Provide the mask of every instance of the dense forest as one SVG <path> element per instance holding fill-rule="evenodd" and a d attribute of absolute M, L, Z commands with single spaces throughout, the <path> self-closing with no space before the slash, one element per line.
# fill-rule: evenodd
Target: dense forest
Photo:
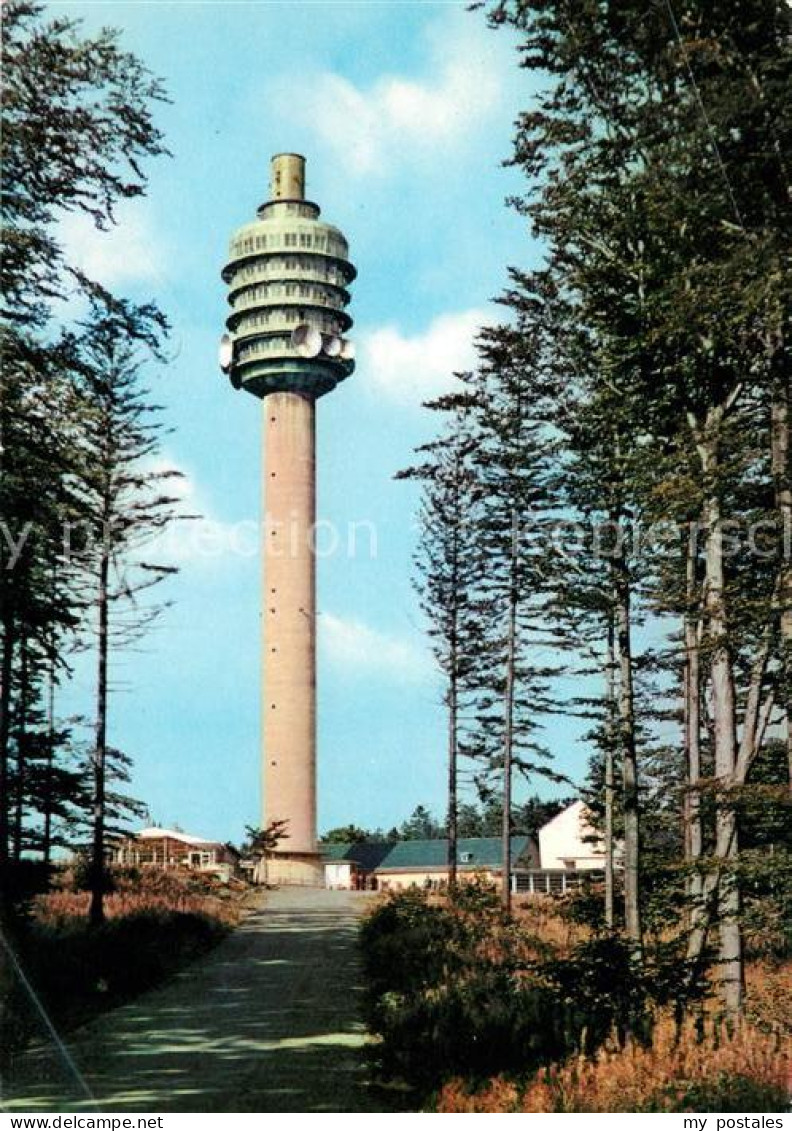
<path fill-rule="evenodd" d="M 142 807 L 124 792 L 130 757 L 111 743 L 107 721 L 113 653 L 137 640 L 160 608 L 148 591 L 171 571 L 150 546 L 175 511 L 169 473 L 153 467 L 164 425 L 145 384 L 144 362 L 164 359 L 169 323 L 155 302 L 135 303 L 111 291 L 70 262 L 62 246 L 60 222 L 67 213 L 83 213 L 101 230 L 113 225 L 116 204 L 146 191 L 145 161 L 167 153 L 152 114 L 167 95 L 159 83 L 109 30 L 89 39 L 74 20 L 47 17 L 41 5 L 22 0 L 4 6 L 2 395 L 0 399 L 0 505 L 3 559 L 0 577 L 0 893 L 13 897 L 24 861 L 41 860 L 46 868 L 59 848 L 82 848 L 91 859 L 92 918 L 103 919 L 105 839 L 125 818 L 141 815 Z M 64 721 L 58 709 L 58 692 L 80 656 L 93 664 L 93 691 L 80 714 Z"/>
<path fill-rule="evenodd" d="M 562 779 L 544 737 L 555 715 L 569 713 L 587 721 L 592 750 L 588 798 L 607 847 L 603 921 L 623 925 L 637 970 L 645 963 L 647 930 L 674 925 L 692 979 L 713 959 L 725 1011 L 735 1014 L 743 1007 L 745 921 L 759 912 L 788 924 L 792 918 L 790 783 L 792 779 L 792 479 L 790 475 L 790 249 L 792 245 L 792 14 L 781 2 L 616 4 L 504 0 L 484 7 L 491 26 L 516 32 L 521 66 L 532 73 L 542 92 L 518 120 L 510 162 L 525 176 L 525 192 L 511 201 L 542 248 L 539 266 L 511 265 L 501 324 L 481 330 L 476 369 L 458 375 L 457 389 L 427 405 L 436 418 L 436 435 L 403 474 L 423 484 L 416 580 L 436 659 L 443 673 L 448 723 L 450 861 L 460 818 L 457 781 L 461 768 L 499 796 L 506 854 L 514 780 Z"/>
<path fill-rule="evenodd" d="M 448 836 L 447 820 L 438 820 L 424 805 L 418 805 L 409 817 L 399 825 L 385 830 L 381 828 L 368 829 L 352 824 L 328 829 L 321 839 L 323 843 L 377 842 L 407 840 L 444 839 Z M 477 803 L 469 801 L 459 803 L 454 814 L 456 835 L 460 837 L 496 837 L 500 835 L 502 824 L 502 802 L 498 793 L 492 793 L 485 801 Z M 511 807 L 511 835 L 529 835 L 535 837 L 541 827 L 559 813 L 574 798 L 545 800 L 535 796 Z"/>
<path fill-rule="evenodd" d="M 360 936 L 372 1069 L 410 1103 L 446 1112 L 613 1111 L 770 1111 L 788 1109 L 792 892 L 792 8 L 782 0 L 476 0 L 481 36 L 510 35 L 532 91 L 505 158 L 522 187 L 508 202 L 525 228 L 497 303 L 501 319 L 478 333 L 475 364 L 425 408 L 431 434 L 399 475 L 421 491 L 414 580 L 444 695 L 445 749 L 425 752 L 447 770 L 447 806 L 440 816 L 421 806 L 393 829 L 331 828 L 323 841 L 448 839 L 448 888 L 390 893 L 312 892 L 318 901 L 371 899 Z M 109 839 L 145 809 L 129 793 L 131 754 L 113 744 L 113 665 L 165 608 L 171 564 L 160 556 L 162 531 L 183 515 L 174 476 L 159 460 L 166 425 L 148 376 L 168 361 L 170 322 L 156 301 L 131 301 L 69 260 L 61 224 L 72 213 L 112 228 L 119 203 L 146 193 L 149 162 L 170 156 L 155 118 L 168 93 L 112 29 L 93 34 L 33 0 L 12 0 L 4 6 L 2 355 L 0 426 L 0 1060 L 10 1062 L 33 1040 L 131 999 L 220 941 L 252 908 L 245 879 L 107 867 Z M 604 851 L 604 871 L 561 898 L 511 893 L 511 836 L 535 832 L 581 790 L 552 737 L 559 719 L 574 720 L 590 758 L 582 793 Z M 259 890 L 242 963 L 299 968 L 299 984 L 281 1010 L 268 1001 L 248 1042 L 228 1030 L 205 1044 L 226 1065 L 254 1053 L 264 1063 L 279 1043 L 308 1056 L 297 1035 L 264 1040 L 264 1015 L 289 1017 L 311 975 L 321 982 L 319 1009 L 298 1004 L 312 1024 L 358 957 L 343 958 L 360 902 L 339 927 L 324 903 L 310 927 L 284 930 L 289 956 L 252 960 L 273 893 Z M 458 838 L 502 837 L 502 890 L 456 877 Z M 360 1036 L 353 1002 L 339 1024 L 309 1042 L 323 1054 Z M 283 820 L 248 832 L 247 852 L 267 853 L 287 835 Z M 64 691 L 79 664 L 84 704 L 65 718 Z M 172 1046 L 193 1037 L 186 1008 Z M 250 1017 L 248 985 L 236 991 Z"/>
<path fill-rule="evenodd" d="M 511 264 L 501 324 L 481 331 L 476 368 L 459 375 L 455 391 L 428 404 L 437 432 L 404 473 L 423 487 L 416 582 L 445 687 L 449 808 L 441 821 L 420 812 L 387 836 L 448 835 L 452 881 L 457 836 L 502 831 L 507 869 L 509 836 L 536 821 L 514 799 L 514 781 L 544 779 L 566 796 L 573 788 L 551 756 L 546 735 L 559 714 L 585 719 L 593 752 L 586 793 L 607 850 L 602 921 L 624 929 L 636 970 L 647 960 L 647 938 L 657 922 L 674 923 L 692 978 L 713 959 L 726 1012 L 742 1010 L 745 929 L 757 914 L 789 923 L 792 894 L 789 808 L 792 771 L 792 479 L 790 475 L 791 15 L 782 0 L 651 5 L 507 0 L 479 5 L 493 29 L 508 27 L 541 91 L 518 120 L 509 163 L 525 175 L 525 192 L 510 201 L 541 248 L 539 265 Z M 3 347 L 0 468 L 3 568 L 0 572 L 0 865 L 7 893 L 16 864 L 80 844 L 89 852 L 93 918 L 102 921 L 106 837 L 138 804 L 124 793 L 129 756 L 112 745 L 107 724 L 112 652 L 137 639 L 161 608 L 153 589 L 172 569 L 156 555 L 156 536 L 175 515 L 171 473 L 152 470 L 164 424 L 146 386 L 145 364 L 165 359 L 169 323 L 155 302 L 133 303 L 70 263 L 59 241 L 59 217 L 81 211 L 102 228 L 112 224 L 117 203 L 146 192 L 145 162 L 168 155 L 153 115 L 165 89 L 109 30 L 90 39 L 68 18 L 49 19 L 37 3 L 15 0 L 5 8 Z M 76 660 L 90 655 L 93 694 L 78 718 L 60 719 L 57 694 Z M 477 785 L 483 810 L 460 801 L 461 774 Z"/>

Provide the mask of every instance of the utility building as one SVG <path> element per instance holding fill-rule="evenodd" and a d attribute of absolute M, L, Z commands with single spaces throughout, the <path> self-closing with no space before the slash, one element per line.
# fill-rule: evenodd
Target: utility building
<path fill-rule="evenodd" d="M 227 881 L 240 870 L 240 855 L 232 846 L 205 838 L 187 834 L 179 830 L 171 830 L 152 826 L 143 829 L 131 836 L 125 837 L 112 845 L 112 861 L 115 865 L 139 868 L 178 869 L 187 869 L 216 875 Z"/>
<path fill-rule="evenodd" d="M 602 880 L 605 865 L 604 844 L 589 822 L 590 815 L 583 802 L 577 801 L 563 810 L 538 830 L 538 837 L 516 836 L 511 838 L 511 885 L 514 892 L 541 894 L 563 894 L 579 887 L 587 880 L 597 883 Z M 386 842 L 330 843 L 322 846 L 326 885 L 331 888 L 399 889 L 412 887 L 433 888 L 445 886 L 449 878 L 447 839 Z M 460 883 L 475 876 L 496 883 L 503 875 L 503 846 L 501 837 L 459 838 L 457 845 L 457 877 Z M 616 862 L 621 865 L 622 849 L 620 844 L 616 846 Z"/>
<path fill-rule="evenodd" d="M 316 791 L 315 424 L 315 402 L 354 371 L 354 348 L 345 335 L 353 323 L 346 309 L 355 269 L 348 258 L 348 242 L 337 228 L 320 220 L 320 206 L 305 199 L 305 159 L 298 154 L 280 154 L 272 158 L 270 197 L 257 211 L 257 219 L 241 227 L 231 239 L 229 261 L 223 271 L 231 310 L 220 348 L 220 363 L 235 389 L 245 389 L 263 402 L 263 450 L 262 731 L 263 824 L 286 820 L 288 834 L 271 860 L 268 874 L 272 882 L 312 884 L 323 882 L 316 835 Z"/>

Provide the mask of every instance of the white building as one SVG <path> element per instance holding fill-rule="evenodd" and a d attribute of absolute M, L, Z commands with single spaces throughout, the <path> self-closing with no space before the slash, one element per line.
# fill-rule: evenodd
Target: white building
<path fill-rule="evenodd" d="M 602 840 L 587 821 L 587 811 L 583 801 L 576 801 L 539 829 L 539 855 L 541 870 L 586 871 L 601 871 L 604 867 L 604 846 Z"/>
<path fill-rule="evenodd" d="M 597 880 L 605 869 L 604 843 L 586 820 L 587 811 L 583 802 L 576 801 L 539 829 L 538 838 L 519 836 L 513 838 L 511 859 L 513 891 L 543 894 L 562 894 L 578 888 L 586 877 Z M 448 883 L 448 841 L 440 839 L 385 843 L 331 844 L 322 846 L 326 886 L 340 889 L 427 887 Z M 502 872 L 502 845 L 499 837 L 461 839 L 457 846 L 459 875 L 485 875 L 494 882 Z"/>
<path fill-rule="evenodd" d="M 239 855 L 232 846 L 183 833 L 179 830 L 170 830 L 154 826 L 143 829 L 113 846 L 113 863 L 118 865 L 144 868 L 151 867 L 168 869 L 179 868 L 214 874 L 227 881 L 236 871 L 239 865 Z"/>

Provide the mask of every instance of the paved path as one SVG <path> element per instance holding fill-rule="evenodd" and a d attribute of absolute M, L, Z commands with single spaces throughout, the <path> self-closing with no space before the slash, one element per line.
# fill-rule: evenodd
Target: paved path
<path fill-rule="evenodd" d="M 94 1100 L 83 1094 L 61 1055 L 49 1047 L 29 1054 L 13 1082 L 5 1084 L 2 1108 L 13 1111 L 260 1112 L 382 1112 L 367 1086 L 360 1052 L 366 1036 L 357 1014 L 359 975 L 356 946 L 357 921 L 367 898 L 354 893 L 285 889 L 266 894 L 266 906 L 256 911 L 218 948 L 166 984 L 70 1033 L 67 1047 Z"/>

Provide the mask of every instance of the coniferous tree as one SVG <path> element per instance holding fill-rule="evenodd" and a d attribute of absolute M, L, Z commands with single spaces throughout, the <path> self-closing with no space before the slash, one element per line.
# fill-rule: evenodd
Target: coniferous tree
<path fill-rule="evenodd" d="M 499 778 L 502 813 L 502 901 L 508 909 L 511 901 L 511 849 L 514 773 L 529 781 L 535 775 L 558 781 L 563 780 L 551 767 L 549 752 L 539 738 L 544 719 L 555 707 L 549 682 L 558 669 L 546 660 L 547 647 L 557 642 L 547 611 L 550 595 L 548 584 L 548 535 L 557 507 L 552 461 L 553 437 L 546 420 L 542 381 L 542 341 L 540 332 L 527 346 L 530 356 L 516 360 L 508 354 L 509 329 L 493 328 L 483 332 L 479 342 L 480 366 L 469 380 L 468 412 L 475 441 L 476 472 L 483 500 L 478 540 L 487 562 L 481 588 L 488 629 L 480 667 L 475 737 L 471 749 L 485 767 L 485 775 Z"/>
<path fill-rule="evenodd" d="M 82 34 L 77 20 L 47 18 L 42 4 L 13 0 L 4 7 L 4 96 L 3 105 L 4 173 L 1 191 L 3 226 L 3 359 L 0 395 L 0 500 L 3 558 L 0 580 L 1 660 L 0 665 L 0 869 L 7 863 L 11 832 L 21 848 L 20 814 L 35 817 L 40 803 L 43 854 L 48 858 L 53 844 L 53 816 L 68 813 L 73 772 L 58 764 L 53 690 L 68 671 L 67 656 L 84 613 L 80 583 L 63 550 L 64 529 L 82 518 L 77 491 L 86 409 L 78 333 L 58 323 L 58 301 L 77 291 L 112 311 L 127 338 L 155 345 L 166 323 L 154 306 L 137 308 L 115 297 L 65 258 L 57 225 L 68 211 L 89 215 L 100 229 L 112 225 L 116 202 L 145 192 L 143 160 L 166 152 L 152 118 L 152 105 L 165 98 L 162 88 L 135 57 L 120 48 L 117 33 L 106 29 L 93 38 Z M 50 735 L 43 776 L 38 771 L 43 716 Z M 14 759 L 18 781 L 10 780 Z"/>
<path fill-rule="evenodd" d="M 174 518 L 177 499 L 168 489 L 180 474 L 174 470 L 158 470 L 152 463 L 159 454 L 163 430 L 157 406 L 151 403 L 141 376 L 141 362 L 115 317 L 98 312 L 86 328 L 83 344 L 84 377 L 89 415 L 83 440 L 81 490 L 85 517 L 85 543 L 82 556 L 86 603 L 95 615 L 96 663 L 95 739 L 93 757 L 91 881 L 92 885 L 91 922 L 102 922 L 107 840 L 107 818 L 108 700 L 111 688 L 109 669 L 113 651 L 135 642 L 164 607 L 148 600 L 149 590 L 175 571 L 174 567 L 159 562 L 154 540 Z"/>
<path fill-rule="evenodd" d="M 521 120 L 514 158 L 540 188 L 525 205 L 537 232 L 549 240 L 551 269 L 562 286 L 579 295 L 582 322 L 606 348 L 607 374 L 622 373 L 643 411 L 637 421 L 662 444 L 685 438 L 686 463 L 695 465 L 703 517 L 701 644 L 710 699 L 715 778 L 716 836 L 702 891 L 708 915 L 713 909 L 720 938 L 719 965 L 725 1005 L 732 1013 L 741 1007 L 741 958 L 735 798 L 771 713 L 774 695 L 773 624 L 789 625 L 785 568 L 770 589 L 755 594 L 753 626 L 739 600 L 722 550 L 735 478 L 734 435 L 753 426 L 762 398 L 752 395 L 757 386 L 770 392 L 777 510 L 785 515 L 788 462 L 784 417 L 788 386 L 789 293 L 783 282 L 789 245 L 790 17 L 787 5 L 765 0 L 735 8 L 680 0 L 647 11 L 629 3 L 616 10 L 548 0 L 527 4 L 504 2 L 492 8 L 493 21 L 512 23 L 523 34 L 523 63 L 550 76 L 546 98 Z M 694 681 L 688 672 L 687 704 L 694 703 Z"/>
<path fill-rule="evenodd" d="M 1 194 L 4 225 L 2 283 L 5 307 L 3 313 L 12 334 L 46 325 L 52 314 L 52 300 L 66 296 L 75 285 L 96 297 L 111 298 L 98 280 L 91 280 L 65 259 L 55 226 L 66 211 L 89 215 L 100 229 L 112 224 L 117 201 L 140 196 L 146 189 L 142 160 L 166 153 L 162 136 L 152 120 L 152 104 L 167 100 L 161 83 L 131 54 L 121 49 L 117 31 L 105 28 L 95 38 L 83 35 L 79 22 L 68 18 L 46 19 L 44 5 L 31 0 L 11 0 L 4 7 L 4 98 L 3 103 L 4 173 Z"/>
<path fill-rule="evenodd" d="M 396 477 L 419 479 L 423 485 L 419 515 L 420 539 L 416 558 L 418 591 L 435 660 L 444 678 L 443 702 L 447 712 L 447 752 L 448 782 L 447 821 L 449 882 L 452 888 L 456 885 L 459 794 L 459 761 L 466 751 L 466 718 L 482 677 L 484 630 L 482 584 L 487 565 L 481 546 L 481 493 L 475 470 L 475 442 L 469 431 L 468 414 L 463 403 L 452 400 L 430 403 L 435 410 L 449 409 L 445 435 L 417 450 L 423 462 Z"/>

